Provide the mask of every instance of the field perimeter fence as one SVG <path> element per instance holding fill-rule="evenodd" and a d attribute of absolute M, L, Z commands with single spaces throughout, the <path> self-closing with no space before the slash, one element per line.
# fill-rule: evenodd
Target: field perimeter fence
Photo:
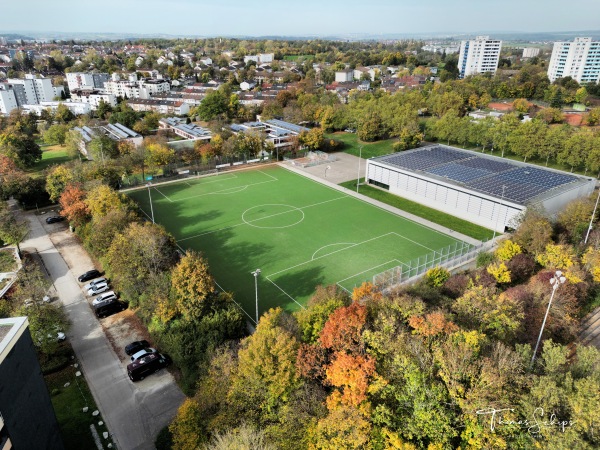
<path fill-rule="evenodd" d="M 337 157 L 333 155 L 320 151 L 309 151 L 304 156 L 293 158 L 295 157 L 284 156 L 284 160 L 289 162 L 290 164 L 304 168 L 311 167 L 336 161 Z"/>
<path fill-rule="evenodd" d="M 483 242 L 477 245 L 472 245 L 465 242 L 458 242 L 457 242 L 439 250 L 430 253 L 377 274 L 373 276 L 372 284 L 383 291 L 397 285 L 411 281 L 415 279 L 430 269 L 436 267 L 443 267 L 448 269 L 460 266 L 465 263 L 476 258 L 479 253 L 491 245 L 489 242 Z"/>
<path fill-rule="evenodd" d="M 230 168 L 253 163 L 270 162 L 270 156 L 266 155 L 260 157 L 241 155 L 239 156 L 222 156 L 211 158 L 194 160 L 187 162 L 181 161 L 164 166 L 161 171 L 146 169 L 143 176 L 140 174 L 129 176 L 123 175 L 119 188 L 123 189 L 145 185 L 148 181 L 156 182 L 169 181 L 214 173 L 226 170 Z"/>

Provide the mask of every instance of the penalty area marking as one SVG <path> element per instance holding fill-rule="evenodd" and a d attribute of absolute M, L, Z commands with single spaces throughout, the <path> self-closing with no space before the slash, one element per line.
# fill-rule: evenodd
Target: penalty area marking
<path fill-rule="evenodd" d="M 321 247 L 314 252 L 311 258 L 311 260 L 314 260 L 315 259 L 315 255 L 321 251 L 323 249 L 332 246 L 342 245 L 353 246 L 357 244 L 353 243 L 345 243 L 341 242 L 343 243 L 335 243 L 326 245 Z M 328 254 L 324 255 L 322 256 L 328 256 L 326 255 Z"/>

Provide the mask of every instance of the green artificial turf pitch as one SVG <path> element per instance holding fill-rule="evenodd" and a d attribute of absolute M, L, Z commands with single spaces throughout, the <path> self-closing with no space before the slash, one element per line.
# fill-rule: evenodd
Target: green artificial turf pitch
<path fill-rule="evenodd" d="M 173 234 L 182 250 L 189 249 L 200 251 L 207 257 L 211 271 L 220 288 L 234 294 L 234 298 L 252 321 L 255 316 L 255 289 L 253 271 L 261 268 L 258 284 L 259 309 L 261 313 L 273 307 L 280 306 L 287 310 L 295 310 L 305 304 L 318 285 L 337 284 L 350 292 L 364 281 L 372 281 L 374 275 L 461 241 L 386 211 L 349 195 L 279 167 L 263 166 L 262 168 L 231 172 L 169 184 L 152 186 L 150 191 L 155 220 Z M 147 216 L 151 215 L 148 189 L 129 192 Z"/>

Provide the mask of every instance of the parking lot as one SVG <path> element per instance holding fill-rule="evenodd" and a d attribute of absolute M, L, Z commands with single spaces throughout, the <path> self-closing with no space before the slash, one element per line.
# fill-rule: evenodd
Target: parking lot
<path fill-rule="evenodd" d="M 78 275 L 94 267 L 94 264 L 64 222 L 45 224 L 44 215 L 38 216 L 28 212 L 23 216 L 29 220 L 31 231 L 21 247 L 39 254 L 53 282 L 56 294 L 71 322 L 67 335 L 80 362 L 89 385 L 98 406 L 118 447 L 125 449 L 143 449 L 152 448 L 157 433 L 171 421 L 184 398 L 173 377 L 167 370 L 163 370 L 137 383 L 132 383 L 127 376 L 125 354 L 123 348 L 127 342 L 147 337 L 134 314 L 128 310 L 100 320 L 96 318 L 91 307 L 91 298 L 85 296 L 77 279 Z"/>

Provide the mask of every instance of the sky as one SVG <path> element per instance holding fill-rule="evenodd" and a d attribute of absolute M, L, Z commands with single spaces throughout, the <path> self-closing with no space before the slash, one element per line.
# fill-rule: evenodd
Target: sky
<path fill-rule="evenodd" d="M 25 4 L 15 0 L 3 0 L 0 16 L 0 34 L 18 31 L 45 32 L 74 32 L 190 35 L 199 36 L 321 36 L 363 34 L 411 34 L 442 33 L 465 34 L 482 32 L 541 32 L 596 30 L 600 28 L 600 0 L 582 0 L 572 3 L 561 0 L 304 0 L 297 1 L 273 0 L 248 1 L 244 0 L 29 0 Z"/>

